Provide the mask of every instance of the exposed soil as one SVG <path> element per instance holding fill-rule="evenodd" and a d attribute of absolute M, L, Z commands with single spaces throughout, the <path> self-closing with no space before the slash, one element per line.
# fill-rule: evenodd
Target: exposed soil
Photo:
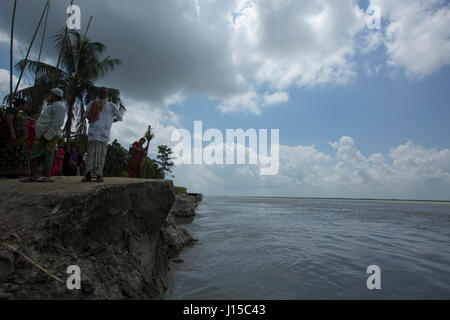
<path fill-rule="evenodd" d="M 80 183 L 80 177 L 63 177 L 52 183 L 21 183 L 16 180 L 0 180 L 0 245 L 0 285 L 0 299 L 157 299 L 162 297 L 167 285 L 170 265 L 184 247 L 195 242 L 185 230 L 175 225 L 169 214 L 175 200 L 172 181 L 106 178 L 104 183 Z M 81 290 L 70 290 L 66 288 L 67 268 L 72 264 L 81 268 Z M 5 247 L 12 246 L 41 266 L 50 273 L 64 281 L 60 283 L 25 259 L 22 255 Z"/>

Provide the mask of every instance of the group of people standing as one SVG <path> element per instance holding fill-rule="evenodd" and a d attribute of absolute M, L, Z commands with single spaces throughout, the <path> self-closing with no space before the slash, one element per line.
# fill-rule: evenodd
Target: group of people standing
<path fill-rule="evenodd" d="M 51 89 L 46 106 L 40 115 L 36 112 L 30 112 L 27 119 L 24 112 L 27 107 L 27 102 L 22 99 L 16 99 L 13 107 L 6 108 L 4 120 L 5 130 L 0 130 L 0 176 L 12 177 L 17 176 L 26 176 L 20 182 L 53 182 L 52 173 L 63 173 L 64 169 L 69 170 L 77 170 L 81 159 L 73 147 L 68 154 L 64 150 L 64 145 L 60 144 L 58 149 L 58 141 L 62 135 L 62 129 L 67 111 L 63 103 L 64 91 L 58 88 Z M 88 148 L 85 163 L 85 175 L 82 182 L 91 182 L 94 176 L 97 182 L 103 182 L 103 169 L 112 123 L 123 120 L 122 115 L 117 106 L 107 100 L 107 88 L 99 88 L 98 97 L 89 103 L 86 110 L 86 117 L 89 122 L 88 137 Z"/>
<path fill-rule="evenodd" d="M 79 176 L 83 172 L 84 166 L 83 156 L 79 155 L 77 152 L 76 146 L 72 145 L 69 152 L 66 152 L 64 145 L 64 142 L 61 141 L 58 145 L 57 149 L 55 153 L 54 161 L 52 169 L 52 176 Z"/>
<path fill-rule="evenodd" d="M 40 114 L 35 111 L 29 111 L 27 116 L 25 112 L 28 108 L 27 102 L 21 98 L 14 101 L 14 107 L 7 108 L 3 111 L 0 135 L 0 176 L 15 177 L 29 174 L 29 156 L 31 152 L 35 137 L 35 125 Z"/>

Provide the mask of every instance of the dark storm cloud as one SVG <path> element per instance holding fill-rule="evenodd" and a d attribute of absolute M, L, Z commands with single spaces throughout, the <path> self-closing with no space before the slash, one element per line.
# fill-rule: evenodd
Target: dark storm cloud
<path fill-rule="evenodd" d="M 217 12 L 227 12 L 223 7 L 230 6 L 232 1 L 213 2 L 202 5 L 202 14 L 197 11 L 196 2 L 156 0 L 151 1 L 139 0 L 128 1 L 104 0 L 80 0 L 73 3 L 81 7 L 83 32 L 90 15 L 94 17 L 88 36 L 107 45 L 107 55 L 123 60 L 123 65 L 107 78 L 102 81 L 111 86 L 119 88 L 126 96 L 153 102 L 157 105 L 162 105 L 164 98 L 179 91 L 187 93 L 201 92 L 213 96 L 224 97 L 248 90 L 239 86 L 235 70 L 231 66 L 231 54 L 227 29 L 227 16 Z M 23 44 L 28 44 L 45 4 L 45 0 L 25 0 L 18 2 L 15 38 Z M 53 35 L 65 25 L 66 9 L 70 1 L 52 0 L 48 25 L 48 35 Z M 13 0 L 0 2 L 0 31 L 9 34 Z M 56 61 L 57 53 L 50 38 L 45 45 L 45 57 Z M 39 39 L 34 43 L 36 51 L 39 45 Z"/>

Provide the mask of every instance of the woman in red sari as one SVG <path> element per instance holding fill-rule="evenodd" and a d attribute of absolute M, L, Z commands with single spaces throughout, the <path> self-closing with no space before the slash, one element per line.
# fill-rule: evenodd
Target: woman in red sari
<path fill-rule="evenodd" d="M 54 163 L 52 169 L 52 176 L 58 176 L 62 175 L 62 171 L 63 161 L 65 156 L 64 143 L 62 142 L 60 142 L 58 146 L 58 150 L 56 152 Z"/>
<path fill-rule="evenodd" d="M 147 153 L 147 149 L 142 146 L 145 144 L 146 140 L 145 138 L 141 138 L 138 142 L 134 142 L 129 152 L 130 153 L 130 157 L 128 170 L 128 174 L 129 178 L 141 178 L 142 176 L 142 169 Z"/>

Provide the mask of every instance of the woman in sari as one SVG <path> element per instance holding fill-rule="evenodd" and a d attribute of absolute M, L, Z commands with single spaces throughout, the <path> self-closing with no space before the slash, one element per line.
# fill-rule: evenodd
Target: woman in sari
<path fill-rule="evenodd" d="M 23 114 L 27 106 L 27 102 L 22 99 L 16 99 L 14 102 L 14 107 L 9 107 L 4 111 L 5 115 L 1 117 L 0 124 L 0 176 L 12 178 L 28 175 L 30 174 L 29 165 L 28 138 L 28 129 L 26 116 Z"/>
<path fill-rule="evenodd" d="M 55 153 L 55 157 L 54 164 L 52 170 L 52 176 L 58 176 L 62 175 L 63 170 L 62 170 L 64 158 L 65 158 L 64 142 L 61 141 L 58 146 L 58 148 L 56 152 Z"/>
<path fill-rule="evenodd" d="M 129 178 L 141 178 L 142 176 L 142 167 L 145 161 L 146 153 L 147 155 L 147 150 L 142 146 L 145 144 L 146 140 L 145 138 L 141 138 L 138 142 L 134 142 L 129 152 L 130 153 L 130 157 L 128 170 L 128 174 Z"/>

